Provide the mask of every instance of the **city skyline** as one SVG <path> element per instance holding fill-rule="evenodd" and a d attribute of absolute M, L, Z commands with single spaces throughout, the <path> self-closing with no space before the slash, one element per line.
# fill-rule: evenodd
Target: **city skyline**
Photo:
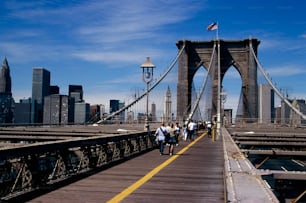
<path fill-rule="evenodd" d="M 304 89 L 306 73 L 305 63 L 306 59 L 304 55 L 306 48 L 306 19 L 303 15 L 303 8 L 306 2 L 299 0 L 293 2 L 288 0 L 276 1 L 228 1 L 224 0 L 216 1 L 148 1 L 85 1 L 62 2 L 56 0 L 52 1 L 4 1 L 0 3 L 1 11 L 0 55 L 2 59 L 6 56 L 11 70 L 13 99 L 17 102 L 21 99 L 30 97 L 31 93 L 32 69 L 38 67 L 45 68 L 51 72 L 51 84 L 60 86 L 60 94 L 67 94 L 69 84 L 78 84 L 84 87 L 84 100 L 91 104 L 108 104 L 110 99 L 118 99 L 127 103 L 134 91 L 145 88 L 142 81 L 140 66 L 145 60 L 146 56 L 150 56 L 153 64 L 156 65 L 155 77 L 163 73 L 175 57 L 178 51 L 175 43 L 179 40 L 185 39 L 192 40 L 214 40 L 216 35 L 215 31 L 207 32 L 206 27 L 213 22 L 218 22 L 219 39 L 230 40 L 245 39 L 251 37 L 261 40 L 258 51 L 258 57 L 261 63 L 275 83 L 293 98 L 301 99 L 306 98 L 306 94 Z M 241 81 L 237 72 L 231 70 L 226 75 L 223 83 L 228 96 L 224 108 L 234 108 L 239 97 Z M 173 77 L 165 86 L 170 85 L 171 91 L 175 92 L 175 83 L 177 79 Z M 159 95 L 164 95 L 164 91 Z M 150 101 L 157 103 L 163 102 Z"/>

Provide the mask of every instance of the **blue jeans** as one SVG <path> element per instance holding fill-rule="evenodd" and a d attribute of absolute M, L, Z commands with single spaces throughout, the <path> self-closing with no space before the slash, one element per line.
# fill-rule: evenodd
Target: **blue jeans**
<path fill-rule="evenodd" d="M 195 130 L 190 130 L 190 139 L 193 140 L 194 140 L 195 134 Z"/>
<path fill-rule="evenodd" d="M 159 148 L 160 146 L 159 150 L 160 148 L 160 153 L 163 154 L 164 148 L 164 140 L 160 140 L 158 141 L 159 143 Z"/>

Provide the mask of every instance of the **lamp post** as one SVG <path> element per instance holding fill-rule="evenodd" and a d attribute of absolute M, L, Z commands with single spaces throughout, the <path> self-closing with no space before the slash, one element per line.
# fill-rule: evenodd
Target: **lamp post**
<path fill-rule="evenodd" d="M 149 130 L 149 126 L 148 107 L 149 99 L 148 101 L 149 93 L 149 84 L 153 79 L 153 70 L 155 67 L 155 65 L 150 62 L 150 57 L 147 57 L 147 58 L 146 62 L 141 65 L 141 67 L 143 71 L 142 78 L 143 80 L 146 84 L 146 107 L 145 124 L 145 128 L 148 132 Z"/>

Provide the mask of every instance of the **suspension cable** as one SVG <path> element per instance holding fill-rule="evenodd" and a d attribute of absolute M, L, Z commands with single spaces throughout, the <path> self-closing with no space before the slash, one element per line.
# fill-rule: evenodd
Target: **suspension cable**
<path fill-rule="evenodd" d="M 251 47 L 251 50 L 254 58 L 261 72 L 270 85 L 279 97 L 293 110 L 304 119 L 306 119 L 306 115 L 305 115 L 293 106 L 276 87 L 269 78 L 266 72 L 259 62 L 257 58 L 253 49 L 253 47 Z"/>
<path fill-rule="evenodd" d="M 149 92 L 155 88 L 166 76 L 171 70 L 183 52 L 183 51 L 185 48 L 185 43 L 182 48 L 170 65 L 163 74 L 148 90 L 148 92 Z M 116 111 L 104 118 L 103 120 L 100 120 L 96 123 L 98 124 L 102 123 L 104 121 L 109 119 L 122 112 L 126 110 L 135 104 L 146 95 L 146 92 L 145 92 L 142 94 L 132 102 L 131 103 Z"/>

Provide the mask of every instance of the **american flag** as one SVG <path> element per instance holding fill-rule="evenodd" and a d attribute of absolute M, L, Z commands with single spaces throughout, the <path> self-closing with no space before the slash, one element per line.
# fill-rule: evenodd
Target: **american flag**
<path fill-rule="evenodd" d="M 218 25 L 217 22 L 213 22 L 215 23 L 211 23 L 211 24 L 207 26 L 207 31 L 217 30 L 218 29 Z"/>

